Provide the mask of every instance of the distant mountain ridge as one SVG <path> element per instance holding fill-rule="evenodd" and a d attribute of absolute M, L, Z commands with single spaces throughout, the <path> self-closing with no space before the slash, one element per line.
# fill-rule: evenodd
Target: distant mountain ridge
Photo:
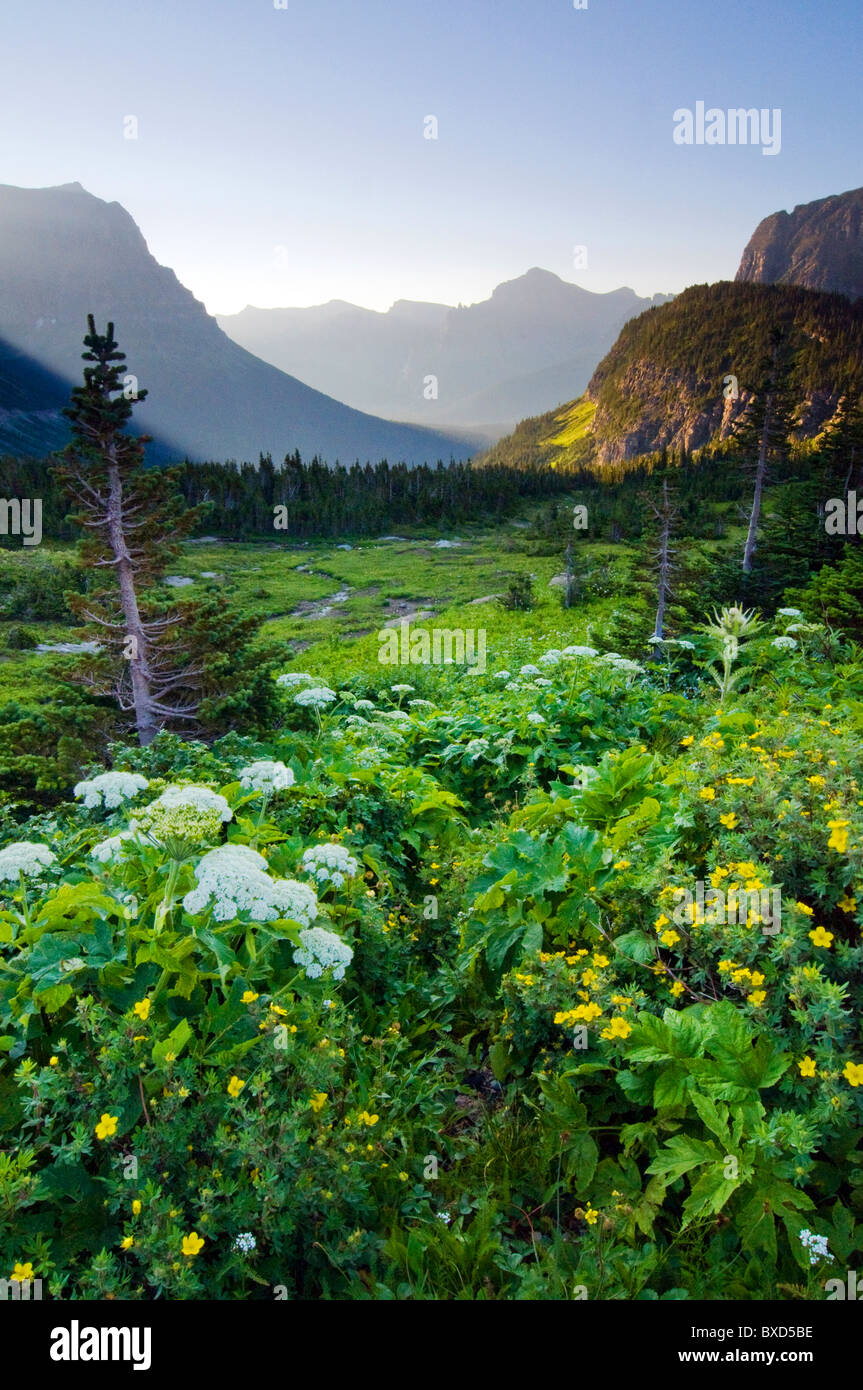
<path fill-rule="evenodd" d="M 216 316 L 221 327 L 238 343 L 285 371 L 361 409 L 446 428 L 463 427 L 498 431 L 583 389 L 600 357 L 611 347 L 623 323 L 653 304 L 665 302 L 670 296 L 639 297 L 629 287 L 597 295 L 536 266 L 520 277 L 497 286 L 489 299 L 465 307 L 400 300 L 384 313 L 337 301 L 309 308 L 263 309 L 248 307 L 239 314 Z"/>
<path fill-rule="evenodd" d="M 737 282 L 794 284 L 811 289 L 839 292 L 853 299 L 863 297 L 863 187 L 796 206 L 792 212 L 776 211 L 761 222 L 745 248 L 736 277 Z"/>
<path fill-rule="evenodd" d="M 375 418 L 327 397 L 251 355 L 229 339 L 199 301 L 149 251 L 139 227 L 120 204 L 103 202 L 75 183 L 42 190 L 0 186 L 0 337 L 7 346 L 0 370 L 0 450 L 22 449 L 25 435 L 33 452 L 47 452 L 66 436 L 64 417 L 45 405 L 46 380 L 40 386 L 44 418 L 22 419 L 28 413 L 19 392 L 38 367 L 66 382 L 80 382 L 87 312 L 93 312 L 101 328 L 111 318 L 130 371 L 150 394 L 135 411 L 136 425 L 159 438 L 159 454 L 197 461 L 231 459 L 256 461 L 260 452 L 270 452 L 277 462 L 297 448 L 308 459 L 316 453 L 330 463 L 381 460 L 417 462 L 466 457 L 474 450 L 463 437 Z M 5 418 L 2 393 L 18 402 L 16 419 Z"/>
<path fill-rule="evenodd" d="M 722 282 L 688 288 L 670 303 L 648 311 L 626 324 L 613 348 L 598 365 L 583 396 L 554 411 L 523 421 L 509 438 L 499 441 L 480 461 L 565 467 L 618 465 L 665 448 L 693 451 L 726 438 L 753 395 L 774 326 L 781 329 L 790 359 L 789 385 L 795 403 L 797 437 L 812 438 L 833 418 L 842 396 L 863 383 L 863 300 L 852 304 L 842 295 L 812 291 L 795 286 Z M 736 377 L 739 397 L 724 394 L 727 376 Z"/>

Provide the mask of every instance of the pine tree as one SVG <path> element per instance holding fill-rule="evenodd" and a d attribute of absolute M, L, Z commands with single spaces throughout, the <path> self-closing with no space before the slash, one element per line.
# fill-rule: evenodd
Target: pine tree
<path fill-rule="evenodd" d="M 167 565 L 178 556 L 180 543 L 199 520 L 200 509 L 185 509 L 178 493 L 175 473 L 143 468 L 144 445 L 150 437 L 135 438 L 124 432 L 135 400 L 143 400 L 147 391 L 126 389 L 131 378 L 121 379 L 126 355 L 119 351 L 111 322 L 105 334 L 97 333 L 93 316 L 89 314 L 83 361 L 94 364 L 84 368 L 84 385 L 73 389 L 70 405 L 64 412 L 72 423 L 72 439 L 55 474 L 77 510 L 71 519 L 86 530 L 78 549 L 81 562 L 90 571 L 92 586 L 83 594 L 69 594 L 68 605 L 99 639 L 100 653 L 81 673 L 82 682 L 100 694 L 112 694 L 124 711 L 132 711 L 140 744 L 149 744 L 166 721 L 194 717 L 197 702 L 190 690 L 201 673 L 200 665 L 177 666 L 177 657 L 184 649 L 178 626 L 181 614 L 147 598 L 146 593 L 163 576 Z"/>

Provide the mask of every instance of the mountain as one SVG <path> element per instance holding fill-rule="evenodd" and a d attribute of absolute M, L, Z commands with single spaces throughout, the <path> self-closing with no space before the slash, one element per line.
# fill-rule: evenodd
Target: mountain
<path fill-rule="evenodd" d="M 79 381 L 87 312 L 94 312 L 99 327 L 112 320 L 129 369 L 150 394 L 135 411 L 136 425 L 162 442 L 156 453 L 196 461 L 233 458 L 256 461 L 260 452 L 271 452 L 276 461 L 298 448 L 305 458 L 317 454 L 329 462 L 404 460 L 410 463 L 468 456 L 474 449 L 464 438 L 376 418 L 343 405 L 264 362 L 234 343 L 171 271 L 154 260 L 136 223 L 119 203 L 106 203 L 75 183 L 39 190 L 0 185 L 0 338 L 7 344 L 0 371 L 5 374 L 5 392 L 31 420 L 25 430 L 34 451 L 45 452 L 56 446 L 57 420 L 40 431 L 39 420 L 52 389 L 46 377 L 38 383 L 31 374 L 39 368 L 66 381 Z M 14 449 L 19 425 L 5 420 L 0 395 L 0 448 Z M 28 408 L 30 386 L 36 393 Z"/>
<path fill-rule="evenodd" d="M 789 386 L 795 405 L 798 437 L 814 437 L 833 416 L 844 392 L 860 388 L 863 381 L 863 300 L 853 304 L 841 295 L 812 291 L 793 286 L 723 282 L 689 288 L 668 304 L 649 310 L 624 326 L 614 346 L 594 371 L 584 395 L 561 408 L 522 422 L 510 437 L 500 441 L 479 461 L 487 463 L 544 464 L 565 467 L 614 465 L 667 447 L 692 451 L 725 438 L 753 395 L 773 327 L 781 328 L 790 359 Z M 723 395 L 726 376 L 737 378 L 738 399 Z"/>
<path fill-rule="evenodd" d="M 769 216 L 760 223 L 745 249 L 736 277 L 739 282 L 792 284 L 812 289 L 838 292 L 854 299 L 863 297 L 863 187 L 798 206 L 791 213 L 780 211 Z"/>
<path fill-rule="evenodd" d="M 537 267 L 518 278 L 498 285 L 489 299 L 466 307 L 399 300 L 386 312 L 372 311 L 338 300 L 310 308 L 263 309 L 250 307 L 235 315 L 216 316 L 218 323 L 236 342 L 285 371 L 361 409 L 443 427 L 467 427 L 499 434 L 525 415 L 544 410 L 584 388 L 597 361 L 611 347 L 623 323 L 652 304 L 664 302 L 668 297 L 640 298 L 628 287 L 597 295 Z M 425 399 L 427 377 L 437 377 L 437 399 Z"/>

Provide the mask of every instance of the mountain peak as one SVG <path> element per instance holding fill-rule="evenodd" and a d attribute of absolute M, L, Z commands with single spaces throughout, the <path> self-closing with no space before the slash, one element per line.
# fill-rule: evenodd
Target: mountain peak
<path fill-rule="evenodd" d="M 792 212 L 778 211 L 763 219 L 756 229 L 745 249 L 735 279 L 752 283 L 779 283 L 841 293 L 853 299 L 863 297 L 863 187 L 796 206 Z"/>

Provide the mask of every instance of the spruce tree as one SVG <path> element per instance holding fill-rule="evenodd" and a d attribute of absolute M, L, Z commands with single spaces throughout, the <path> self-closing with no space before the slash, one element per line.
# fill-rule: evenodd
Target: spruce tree
<path fill-rule="evenodd" d="M 118 348 L 111 322 L 105 334 L 97 333 L 93 316 L 89 315 L 84 355 L 84 385 L 73 389 L 70 406 L 63 411 L 71 421 L 72 441 L 64 451 L 55 475 L 77 509 L 70 519 L 85 529 L 85 537 L 79 544 L 79 559 L 89 572 L 90 586 L 85 593 L 68 595 L 69 607 L 99 642 L 100 652 L 81 669 L 80 680 L 98 694 L 114 696 L 123 711 L 132 712 L 140 744 L 148 745 L 166 722 L 194 719 L 198 701 L 193 690 L 204 668 L 195 657 L 184 665 L 176 659 L 185 648 L 179 632 L 180 612 L 148 596 L 200 516 L 200 509 L 186 509 L 176 488 L 176 475 L 170 471 L 143 469 L 144 446 L 150 437 L 134 438 L 125 431 L 135 400 L 145 399 L 146 390 L 127 390 L 128 374 L 123 381 L 125 356 Z"/>

